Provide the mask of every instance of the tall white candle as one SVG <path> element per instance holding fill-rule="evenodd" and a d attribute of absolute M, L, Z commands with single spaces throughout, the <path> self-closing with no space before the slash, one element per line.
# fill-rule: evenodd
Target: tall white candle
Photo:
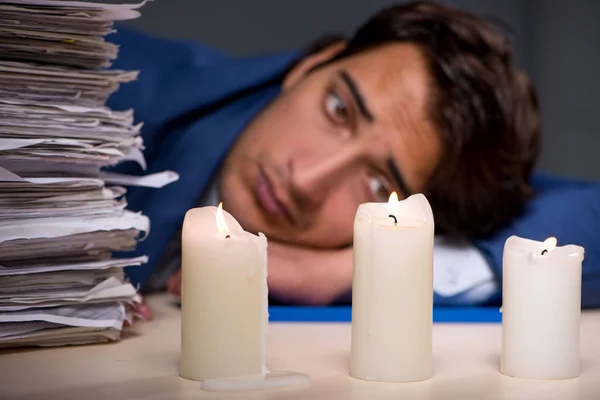
<path fill-rule="evenodd" d="M 201 381 L 209 379 L 235 377 L 262 377 L 266 374 L 265 357 L 265 334 L 268 321 L 267 276 L 267 241 L 265 235 L 256 236 L 243 230 L 237 221 L 219 206 L 198 208 L 188 211 L 183 224 L 182 237 L 182 318 L 180 374 L 184 378 Z"/>
<path fill-rule="evenodd" d="M 431 377 L 432 361 L 433 254 L 434 220 L 431 208 L 425 196 L 418 193 L 399 203 L 394 192 L 387 203 L 367 203 L 359 206 L 354 223 L 354 250 L 351 359 L 350 376 L 364 380 L 402 382 L 425 380 Z"/>
<path fill-rule="evenodd" d="M 551 238 L 544 243 L 512 236 L 505 243 L 503 259 L 503 296 L 501 373 L 513 377 L 537 379 L 564 379 L 578 377 L 580 358 L 579 351 L 582 263 L 584 256 L 584 248 L 573 245 L 555 247 L 557 239 Z"/>

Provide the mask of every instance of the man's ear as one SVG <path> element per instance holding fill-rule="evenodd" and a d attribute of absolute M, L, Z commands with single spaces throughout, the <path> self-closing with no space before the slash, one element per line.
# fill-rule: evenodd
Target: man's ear
<path fill-rule="evenodd" d="M 340 41 L 306 57 L 297 63 L 288 73 L 285 77 L 282 83 L 282 87 L 284 90 L 295 85 L 297 83 L 313 68 L 329 60 L 334 57 L 346 47 L 346 42 Z"/>

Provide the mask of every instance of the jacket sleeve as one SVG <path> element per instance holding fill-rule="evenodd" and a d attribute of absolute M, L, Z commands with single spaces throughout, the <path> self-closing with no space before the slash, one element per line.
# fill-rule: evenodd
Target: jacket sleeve
<path fill-rule="evenodd" d="M 600 184 L 557 181 L 552 181 L 544 177 L 539 186 L 537 195 L 528 203 L 522 215 L 515 219 L 508 225 L 489 238 L 476 241 L 476 245 L 485 255 L 499 279 L 502 275 L 502 260 L 504 245 L 507 238 L 513 235 L 541 241 L 551 236 L 557 237 L 559 245 L 573 244 L 581 246 L 585 249 L 582 274 L 582 307 L 587 308 L 600 307 Z"/>
<path fill-rule="evenodd" d="M 137 120 L 143 121 L 151 116 L 146 113 L 150 106 L 160 101 L 161 90 L 176 73 L 182 68 L 207 66 L 218 62 L 224 58 L 221 53 L 203 44 L 152 36 L 120 25 L 114 34 L 107 36 L 107 40 L 119 46 L 118 58 L 113 62 L 112 69 L 131 70 L 140 71 L 138 79 L 133 82 L 121 85 L 120 89 L 109 98 L 108 105 L 112 108 L 118 110 L 135 109 Z"/>

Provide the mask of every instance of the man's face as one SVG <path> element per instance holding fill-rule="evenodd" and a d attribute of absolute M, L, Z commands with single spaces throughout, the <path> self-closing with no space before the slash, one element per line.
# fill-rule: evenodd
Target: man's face
<path fill-rule="evenodd" d="M 409 44 L 390 44 L 330 64 L 308 73 L 308 69 L 318 62 L 318 56 L 306 60 L 289 73 L 283 85 L 283 93 L 249 124 L 226 159 L 219 184 L 224 207 L 249 231 L 262 232 L 270 239 L 302 245 L 329 248 L 347 245 L 352 242 L 354 216 L 358 206 L 366 202 L 386 202 L 392 190 L 397 191 L 400 197 L 424 191 L 427 182 L 440 158 L 441 144 L 427 113 L 430 80 L 424 57 L 417 46 Z"/>

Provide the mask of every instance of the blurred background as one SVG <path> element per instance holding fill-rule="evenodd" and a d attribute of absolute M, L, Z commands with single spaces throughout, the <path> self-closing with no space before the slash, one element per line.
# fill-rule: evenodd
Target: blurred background
<path fill-rule="evenodd" d="M 600 0 L 447 0 L 439 2 L 469 11 L 488 18 L 511 33 L 518 63 L 527 70 L 537 87 L 541 102 L 543 123 L 543 150 L 539 165 L 542 170 L 577 178 L 600 180 L 600 80 L 597 75 L 600 70 Z M 126 24 L 150 33 L 167 37 L 200 41 L 229 53 L 241 56 L 299 48 L 325 33 L 350 33 L 373 13 L 383 7 L 405 1 L 379 0 L 312 0 L 292 1 L 270 0 L 220 0 L 216 1 L 180 0 L 154 0 L 142 8 L 142 17 Z"/>

